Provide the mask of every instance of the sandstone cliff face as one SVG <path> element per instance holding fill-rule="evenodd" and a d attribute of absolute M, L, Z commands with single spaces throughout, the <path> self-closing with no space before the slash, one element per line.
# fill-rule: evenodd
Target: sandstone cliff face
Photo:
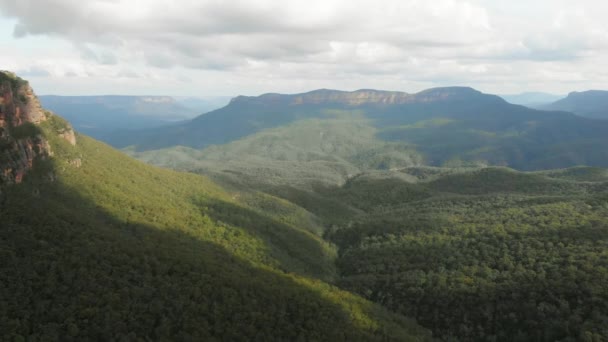
<path fill-rule="evenodd" d="M 52 156 L 52 151 L 48 141 L 40 132 L 37 126 L 42 122 L 47 120 L 51 113 L 43 110 L 32 89 L 27 82 L 17 77 L 12 73 L 0 71 L 0 190 L 3 186 L 21 183 L 24 177 L 34 166 L 37 160 L 43 160 Z M 69 127 L 57 133 L 72 144 L 76 143 L 74 131 Z"/>
<path fill-rule="evenodd" d="M 445 101 L 464 100 L 483 95 L 481 93 L 471 88 L 463 87 L 447 87 L 445 88 L 436 88 L 427 90 L 414 94 L 410 94 L 403 92 L 364 89 L 350 92 L 324 89 L 312 91 L 307 93 L 294 95 L 272 94 L 265 94 L 257 97 L 239 96 L 232 100 L 230 104 L 257 105 L 313 105 L 336 104 L 350 106 L 358 106 L 370 104 L 377 105 L 393 105 L 438 102 Z"/>
<path fill-rule="evenodd" d="M 350 92 L 321 89 L 302 94 L 291 95 L 277 94 L 265 94 L 257 97 L 239 96 L 232 100 L 230 104 L 238 104 L 253 105 L 257 104 L 276 105 L 301 105 L 336 104 L 354 106 L 369 104 L 396 104 L 405 103 L 411 99 L 412 95 L 400 92 L 369 90 L 361 90 Z"/>

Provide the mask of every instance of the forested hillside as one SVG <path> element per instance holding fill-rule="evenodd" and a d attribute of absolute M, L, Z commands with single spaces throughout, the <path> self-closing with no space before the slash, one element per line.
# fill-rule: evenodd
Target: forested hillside
<path fill-rule="evenodd" d="M 541 111 L 511 104 L 496 96 L 482 93 L 470 88 L 453 87 L 432 89 L 415 94 L 369 90 L 350 92 L 322 90 L 292 95 L 268 94 L 257 97 L 237 97 L 227 106 L 180 125 L 130 134 L 109 141 L 137 158 L 156 165 L 208 174 L 226 174 L 224 170 L 246 174 L 257 182 L 288 185 L 306 183 L 313 179 L 326 184 L 341 184 L 351 175 L 374 170 L 385 170 L 422 165 L 444 167 L 506 166 L 521 170 L 543 170 L 584 165 L 608 167 L 608 122 L 580 117 L 570 113 Z"/>
<path fill-rule="evenodd" d="M 26 82 L 9 75 L 3 81 L 4 100 L 1 109 L 0 257 L 8 262 L 0 264 L 0 329 L 2 340 L 254 340 L 409 341 L 437 339 L 448 341 L 603 341 L 608 335 L 608 170 L 596 166 L 525 172 L 450 159 L 449 167 L 426 167 L 418 145 L 378 137 L 382 135 L 449 125 L 455 118 L 421 120 L 411 113 L 413 123 L 396 126 L 388 111 L 375 119 L 385 121 L 386 129 L 361 111 L 325 110 L 320 118 L 295 120 L 289 125 L 267 129 L 237 141 L 199 151 L 185 147 L 170 149 L 170 156 L 142 153 L 150 162 L 177 167 L 181 157 L 192 156 L 190 168 L 210 177 L 161 169 L 136 161 L 106 145 L 72 131 L 68 122 L 41 108 Z M 549 113 L 537 112 L 547 125 L 558 124 Z M 331 101 L 359 103 L 337 92 Z M 397 93 L 390 96 L 395 104 L 409 99 Z M 478 120 L 478 125 L 491 127 L 497 120 Z M 519 106 L 521 118 L 527 117 L 527 109 Z M 422 98 L 435 99 L 438 93 L 429 93 Z M 561 118 L 577 123 L 569 113 Z M 512 123 L 520 119 L 497 116 Z M 376 102 L 387 98 L 368 95 Z M 487 97 L 488 104 L 501 100 Z"/>
<path fill-rule="evenodd" d="M 335 249 L 320 237 L 323 229 L 311 214 L 280 199 L 268 195 L 253 193 L 241 196 L 224 190 L 204 177 L 160 169 L 146 165 L 83 135 L 64 137 L 69 125 L 57 116 L 43 110 L 44 119 L 37 124 L 20 122 L 14 118 L 32 118 L 5 100 L 0 110 L 9 126 L 3 126 L 2 155 L 20 165 L 22 154 L 13 152 L 14 143 L 36 138 L 50 146 L 50 155 L 39 155 L 15 178 L 6 178 L 0 185 L 0 339 L 9 341 L 156 340 L 344 340 L 428 340 L 431 334 L 410 320 L 330 284 L 336 280 Z M 27 83 L 8 74 L 8 88 L 13 82 L 17 90 Z"/>
<path fill-rule="evenodd" d="M 198 150 L 186 147 L 130 153 L 149 163 L 200 172 L 233 189 L 262 191 L 290 201 L 317 215 L 327 228 L 324 238 L 338 246 L 339 285 L 398 312 L 415 318 L 442 340 L 554 341 L 559 340 L 599 341 L 608 336 L 608 293 L 603 284 L 608 282 L 608 234 L 608 172 L 601 167 L 577 167 L 524 173 L 507 168 L 485 167 L 489 165 L 506 165 L 528 171 L 587 164 L 605 167 L 606 122 L 581 118 L 566 112 L 543 112 L 508 104 L 501 100 L 466 88 L 433 90 L 412 98 L 402 94 L 391 94 L 383 104 L 371 95 L 371 103 L 361 104 L 362 98 L 343 97 L 344 93 L 330 93 L 322 101 L 316 92 L 293 98 L 276 95 L 242 99 L 254 107 L 266 105 L 296 112 L 308 107 L 313 118 L 300 118 L 251 134 L 239 140 Z M 242 115 L 257 115 L 245 106 L 239 109 Z"/>
<path fill-rule="evenodd" d="M 313 194 L 284 190 L 276 192 L 324 217 L 332 228 L 325 236 L 339 247 L 338 267 L 341 287 L 356 292 L 393 310 L 414 317 L 442 340 L 553 341 L 601 341 L 608 336 L 608 253 L 608 184 L 605 170 L 582 168 L 531 174 L 505 169 L 453 170 L 410 168 L 387 175 L 360 175 L 338 188 L 320 188 Z M 319 196 L 344 208 L 352 208 L 353 213 L 340 216 L 339 210 L 325 211 L 309 201 L 310 196 Z"/>

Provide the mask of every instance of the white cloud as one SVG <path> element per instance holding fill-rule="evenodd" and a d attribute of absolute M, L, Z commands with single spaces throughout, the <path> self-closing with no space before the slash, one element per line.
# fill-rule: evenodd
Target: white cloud
<path fill-rule="evenodd" d="M 0 56 L 1 63 L 23 70 L 41 66 L 57 83 L 73 81 L 60 77 L 73 76 L 96 78 L 98 87 L 126 81 L 148 86 L 142 78 L 166 80 L 165 92 L 182 91 L 188 86 L 201 88 L 192 91 L 227 91 L 231 94 L 271 91 L 296 91 L 325 86 L 336 88 L 372 87 L 374 82 L 393 89 L 411 90 L 403 87 L 463 84 L 481 87 L 494 93 L 533 89 L 565 92 L 567 87 L 602 87 L 604 80 L 598 76 L 608 73 L 604 60 L 608 57 L 608 26 L 604 19 L 608 13 L 608 4 L 598 1 L 539 0 L 535 1 L 453 0 L 293 0 L 287 1 L 265 0 L 184 0 L 180 1 L 158 0 L 0 0 L 0 12 L 15 21 L 13 28 L 15 41 L 27 42 L 37 37 L 70 42 L 72 46 L 42 57 L 27 51 L 11 51 L 12 55 Z M 34 77 L 44 78 L 46 73 L 33 73 Z"/>

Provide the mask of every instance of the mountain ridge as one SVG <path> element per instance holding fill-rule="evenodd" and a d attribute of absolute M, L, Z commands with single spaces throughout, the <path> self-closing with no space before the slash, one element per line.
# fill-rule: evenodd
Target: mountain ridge
<path fill-rule="evenodd" d="M 580 165 L 607 166 L 604 149 L 590 149 L 591 145 L 608 146 L 608 124 L 562 111 L 543 111 L 509 103 L 498 96 L 484 93 L 468 87 L 443 87 L 430 89 L 414 94 L 364 89 L 350 92 L 322 89 L 300 94 L 266 94 L 255 97 L 237 97 L 227 106 L 198 117 L 188 122 L 161 129 L 140 132 L 117 138 L 113 144 L 144 160 L 156 160 L 161 165 L 187 170 L 201 167 L 200 160 L 210 158 L 236 161 L 258 157 L 268 163 L 276 161 L 318 161 L 324 163 L 337 160 L 335 150 L 346 152 L 338 162 L 340 170 L 351 170 L 326 178 L 332 180 L 352 172 L 352 164 L 390 168 L 423 164 L 432 166 L 483 165 L 507 166 L 520 170 L 550 169 Z M 182 146 L 176 154 L 169 150 L 177 146 Z M 280 139 L 279 136 L 299 138 Z M 328 169 L 337 169 L 334 163 Z M 153 156 L 144 155 L 148 150 Z M 183 156 L 185 163 L 178 161 Z"/>
<path fill-rule="evenodd" d="M 415 93 L 410 93 L 398 91 L 394 91 L 370 89 L 361 89 L 353 91 L 346 91 L 331 89 L 318 89 L 302 93 L 290 94 L 272 93 L 268 93 L 257 96 L 245 96 L 241 95 L 234 98 L 230 101 L 230 104 L 262 104 L 271 105 L 275 104 L 302 105 L 340 104 L 352 106 L 357 106 L 369 104 L 384 104 L 388 105 L 418 103 L 440 101 L 461 100 L 481 95 L 488 95 L 469 87 L 438 87 L 428 89 Z"/>
<path fill-rule="evenodd" d="M 542 107 L 543 109 L 552 110 L 558 110 L 572 112 L 580 116 L 597 119 L 608 119 L 608 91 L 602 90 L 589 90 L 585 91 L 577 91 L 569 93 L 567 97 Z"/>
<path fill-rule="evenodd" d="M 363 115 L 383 126 L 386 119 L 404 121 L 395 112 L 418 106 L 425 108 L 436 106 L 445 112 L 462 107 L 471 112 L 479 111 L 481 107 L 488 108 L 510 105 L 498 96 L 482 93 L 469 87 L 443 87 L 430 89 L 414 94 L 400 92 L 363 89 L 351 92 L 323 89 L 297 94 L 283 94 L 271 93 L 258 96 L 237 96 L 226 106 L 197 117 L 190 121 L 173 126 L 114 135 L 105 140 L 117 148 L 132 146 L 138 151 L 153 150 L 177 145 L 198 148 L 227 143 L 269 128 L 290 124 L 303 119 L 326 118 L 331 112 L 350 110 L 368 112 Z"/>

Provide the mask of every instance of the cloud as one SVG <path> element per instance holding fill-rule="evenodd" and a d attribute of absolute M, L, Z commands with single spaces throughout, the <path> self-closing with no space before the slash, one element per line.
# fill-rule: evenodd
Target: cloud
<path fill-rule="evenodd" d="M 103 57 L 114 54 L 127 56 L 131 50 L 141 51 L 143 60 L 156 67 L 165 68 L 177 65 L 193 68 L 228 69 L 247 66 L 248 60 L 315 61 L 322 56 L 330 56 L 337 42 L 359 46 L 352 51 L 352 57 L 364 59 L 371 63 L 382 59 L 384 51 L 395 57 L 395 50 L 400 50 L 402 55 L 412 54 L 412 49 L 426 50 L 441 49 L 481 42 L 488 38 L 489 19 L 484 9 L 468 3 L 450 0 L 422 1 L 405 1 L 391 0 L 383 3 L 367 0 L 350 0 L 325 1 L 317 0 L 280 2 L 268 0 L 246 1 L 181 1 L 177 3 L 168 1 L 108 0 L 77 1 L 69 0 L 42 0 L 38 1 L 0 0 L 0 7 L 6 16 L 18 18 L 13 32 L 17 38 L 35 35 L 59 36 L 72 41 L 83 49 L 83 56 L 105 64 L 115 60 Z M 372 46 L 378 48 L 374 54 L 364 54 Z"/>
<path fill-rule="evenodd" d="M 224 72 L 227 82 L 236 86 L 245 79 L 253 88 L 257 84 L 287 84 L 297 79 L 303 82 L 329 83 L 332 79 L 349 80 L 352 85 L 366 79 L 381 79 L 397 86 L 404 81 L 427 84 L 440 82 L 489 84 L 495 79 L 495 87 L 506 84 L 528 84 L 533 74 L 548 83 L 553 76 L 561 79 L 563 75 L 576 75 L 576 79 L 595 78 L 590 66 L 608 56 L 608 26 L 604 19 L 608 11 L 608 4 L 598 1 L 539 0 L 534 2 L 519 0 L 500 2 L 492 0 L 289 0 L 183 0 L 178 2 L 166 0 L 0 0 L 0 13 L 15 20 L 13 36 L 22 40 L 38 37 L 50 37 L 70 41 L 76 52 L 67 65 L 56 66 L 52 74 L 88 76 L 115 75 L 135 80 L 127 75 L 170 75 L 172 71 L 179 70 L 176 80 L 196 80 L 190 74 Z"/>

